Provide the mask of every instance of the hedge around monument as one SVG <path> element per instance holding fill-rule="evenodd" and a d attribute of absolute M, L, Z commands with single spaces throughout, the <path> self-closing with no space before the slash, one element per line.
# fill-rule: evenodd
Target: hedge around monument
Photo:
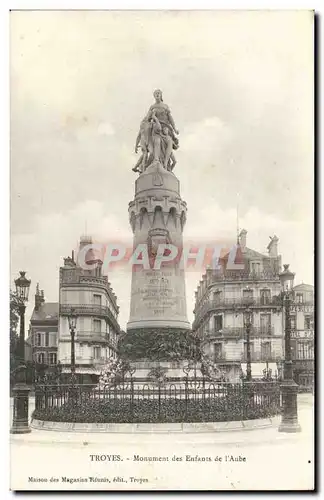
<path fill-rule="evenodd" d="M 225 398 L 217 398 L 205 401 L 201 400 L 161 399 L 159 403 L 158 399 L 148 399 L 134 400 L 131 407 L 130 400 L 117 399 L 113 400 L 88 400 L 81 403 L 70 401 L 61 406 L 34 410 L 33 415 L 34 419 L 57 422 L 84 423 L 146 423 L 217 422 L 259 419 L 276 416 L 281 412 L 278 403 L 275 398 L 266 405 L 258 406 L 250 405 L 244 396 L 233 393 Z"/>
<path fill-rule="evenodd" d="M 170 328 L 148 329 L 136 329 L 128 332 L 121 337 L 118 344 L 118 352 L 120 357 L 132 361 L 139 361 L 145 359 L 152 361 L 176 361 L 186 359 L 192 359 L 194 356 L 199 362 L 200 351 L 199 344 L 199 340 L 194 336 L 190 330 L 185 330 Z"/>

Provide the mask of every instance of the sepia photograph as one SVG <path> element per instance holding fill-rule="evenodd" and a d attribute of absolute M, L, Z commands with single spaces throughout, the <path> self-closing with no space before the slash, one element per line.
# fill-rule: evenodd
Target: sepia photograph
<path fill-rule="evenodd" d="M 9 17 L 10 129 L 10 348 L 10 386 L 9 467 L 11 491 L 315 491 L 315 434 L 314 139 L 314 41 L 315 19 L 313 10 L 160 10 L 11 10 Z"/>

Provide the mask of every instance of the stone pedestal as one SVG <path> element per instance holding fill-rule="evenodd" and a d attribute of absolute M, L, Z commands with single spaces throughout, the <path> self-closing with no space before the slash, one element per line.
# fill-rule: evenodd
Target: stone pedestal
<path fill-rule="evenodd" d="M 278 431 L 280 432 L 293 433 L 301 431 L 301 427 L 298 421 L 297 397 L 298 389 L 298 385 L 292 380 L 288 380 L 283 382 L 280 387 L 282 395 L 282 407 L 283 405 L 282 419 Z"/>
<path fill-rule="evenodd" d="M 29 396 L 30 388 L 25 384 L 18 384 L 13 388 L 14 397 L 13 416 L 13 422 L 9 433 L 15 434 L 30 433 L 31 431 L 29 424 L 28 414 L 29 402 Z"/>
<path fill-rule="evenodd" d="M 134 200 L 129 205 L 129 217 L 134 236 L 134 249 L 143 264 L 133 265 L 131 294 L 130 317 L 127 326 L 127 332 L 145 329 L 159 329 L 190 330 L 190 325 L 187 318 L 184 271 L 182 261 L 182 233 L 186 219 L 187 204 L 181 199 L 179 182 L 175 175 L 163 168 L 159 162 L 155 162 L 143 173 L 136 179 Z"/>

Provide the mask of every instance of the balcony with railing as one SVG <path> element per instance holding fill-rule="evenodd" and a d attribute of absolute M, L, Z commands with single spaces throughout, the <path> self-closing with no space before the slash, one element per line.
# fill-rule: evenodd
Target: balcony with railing
<path fill-rule="evenodd" d="M 92 366 L 105 365 L 107 361 L 107 357 L 103 357 L 85 356 L 87 357 L 81 356 L 76 356 L 75 360 L 76 366 L 81 365 L 90 365 Z M 60 360 L 62 365 L 70 365 L 71 361 L 71 357 L 65 357 Z"/>
<path fill-rule="evenodd" d="M 257 272 L 252 272 L 241 270 L 229 270 L 222 271 L 224 270 L 217 271 L 212 274 L 209 279 L 209 284 L 211 283 L 229 281 L 256 281 L 254 282 L 263 281 L 276 281 L 280 282 L 279 277 L 279 273 L 269 270 Z"/>
<path fill-rule="evenodd" d="M 291 338 L 294 339 L 298 339 L 305 340 L 303 339 L 310 340 L 314 340 L 314 329 L 297 329 L 293 328 L 292 330 L 291 328 Z"/>
<path fill-rule="evenodd" d="M 77 316 L 95 316 L 100 317 L 109 318 L 111 324 L 115 327 L 118 332 L 119 330 L 119 326 L 117 320 L 111 311 L 108 306 L 93 304 L 60 304 L 60 314 L 63 316 L 67 316 L 71 314 L 72 308 Z"/>
<path fill-rule="evenodd" d="M 105 343 L 113 348 L 116 348 L 116 342 L 114 338 L 107 332 L 98 332 L 91 330 L 93 331 L 76 331 L 76 341 L 79 342 Z"/>
<path fill-rule="evenodd" d="M 212 340 L 213 339 L 237 339 L 235 340 L 245 339 L 247 335 L 246 328 L 242 327 L 224 327 L 223 329 L 215 330 L 217 329 L 204 330 L 204 339 Z M 283 337 L 283 333 L 276 332 L 273 326 L 251 326 L 250 331 L 250 338 L 262 338 Z"/>
<path fill-rule="evenodd" d="M 283 360 L 283 356 L 272 353 L 251 352 L 251 363 L 273 363 L 280 362 Z M 247 358 L 246 354 L 242 353 L 235 355 L 227 355 L 224 351 L 219 355 L 214 357 L 214 363 L 225 363 L 229 364 L 236 363 L 247 363 Z"/>
<path fill-rule="evenodd" d="M 255 309 L 273 309 L 280 310 L 282 306 L 280 298 L 276 296 L 272 297 L 264 296 L 255 298 L 251 297 L 220 298 L 207 301 L 201 306 L 195 309 L 196 318 L 194 323 L 199 322 L 199 320 L 203 319 L 206 314 L 212 311 L 224 310 L 226 309 L 235 310 L 244 309 L 248 307 Z"/>

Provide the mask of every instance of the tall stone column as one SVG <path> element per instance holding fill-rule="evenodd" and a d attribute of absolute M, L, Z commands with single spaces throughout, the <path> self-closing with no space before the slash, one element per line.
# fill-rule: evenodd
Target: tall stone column
<path fill-rule="evenodd" d="M 134 250 L 139 252 L 143 249 L 141 256 L 143 265 L 137 264 L 133 266 L 131 295 L 130 316 L 127 328 L 128 333 L 145 329 L 154 331 L 166 329 L 173 329 L 175 337 L 177 331 L 190 330 L 190 325 L 187 316 L 184 269 L 181 261 L 183 228 L 185 224 L 187 207 L 186 202 L 181 199 L 179 181 L 173 173 L 162 167 L 161 162 L 155 161 L 135 180 L 135 199 L 129 203 L 129 217 L 134 237 Z M 177 256 L 168 262 L 161 262 L 160 269 L 158 263 L 161 250 L 161 244 L 170 244 L 174 247 L 165 250 L 165 257 L 170 251 L 174 253 L 176 247 Z M 149 260 L 149 269 L 147 264 Z"/>

